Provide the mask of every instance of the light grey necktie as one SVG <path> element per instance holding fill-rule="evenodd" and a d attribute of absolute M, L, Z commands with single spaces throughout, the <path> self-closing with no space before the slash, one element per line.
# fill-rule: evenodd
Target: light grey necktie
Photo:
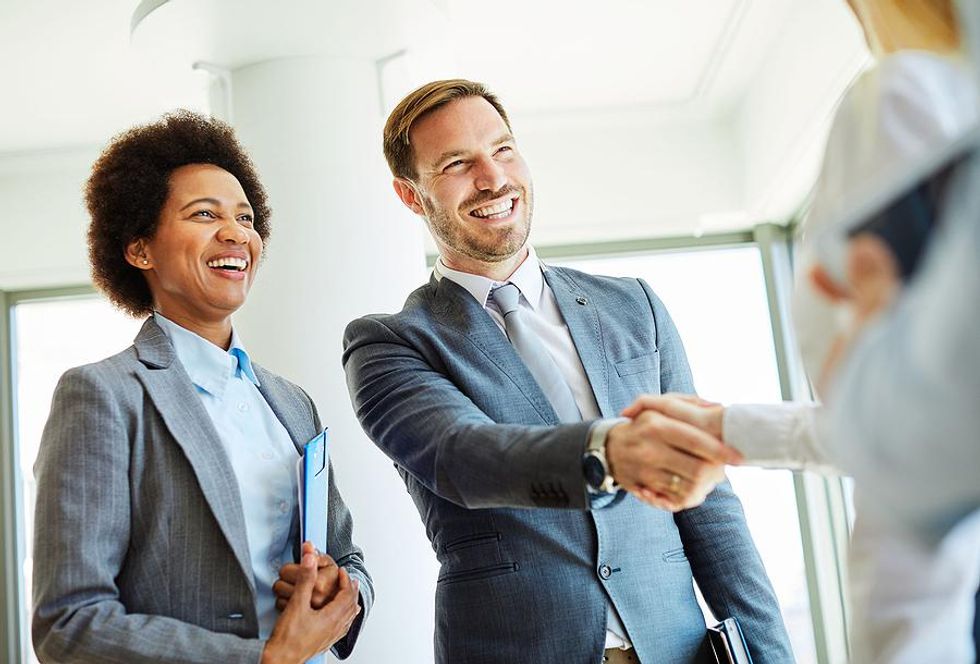
<path fill-rule="evenodd" d="M 523 312 L 518 306 L 520 292 L 516 285 L 509 283 L 491 290 L 490 302 L 503 314 L 506 332 L 511 342 L 552 405 L 561 422 L 576 422 L 582 419 L 572 393 L 561 372 L 544 345 L 529 326 L 523 316 Z M 611 602 L 607 598 L 607 627 L 620 637 L 625 635 L 626 631 Z M 611 497 L 607 498 L 603 495 L 603 500 L 611 501 Z"/>
<path fill-rule="evenodd" d="M 509 283 L 491 290 L 490 301 L 504 317 L 505 329 L 509 339 L 553 407 L 561 422 L 576 422 L 581 420 L 581 415 L 570 389 L 559 369 L 544 345 L 527 323 L 519 306 L 520 292 L 516 285 Z"/>

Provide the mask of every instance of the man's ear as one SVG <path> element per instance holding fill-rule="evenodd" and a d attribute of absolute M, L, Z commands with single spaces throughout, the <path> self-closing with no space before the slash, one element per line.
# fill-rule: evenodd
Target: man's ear
<path fill-rule="evenodd" d="M 127 244 L 124 253 L 124 257 L 129 264 L 141 270 L 149 270 L 151 267 L 151 262 L 146 250 L 145 240 L 141 239 L 136 239 Z"/>
<path fill-rule="evenodd" d="M 393 188 L 403 204 L 416 214 L 423 215 L 423 208 L 421 204 L 420 195 L 413 183 L 406 179 L 402 178 L 395 178 L 393 181 Z"/>

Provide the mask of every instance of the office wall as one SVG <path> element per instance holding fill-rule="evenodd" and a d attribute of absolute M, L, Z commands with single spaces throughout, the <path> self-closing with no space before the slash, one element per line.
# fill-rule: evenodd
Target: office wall
<path fill-rule="evenodd" d="M 746 227 L 741 215 L 745 205 L 743 174 L 740 162 L 739 145 L 727 118 L 711 121 L 686 119 L 680 114 L 665 118 L 643 111 L 621 111 L 608 113 L 524 116 L 514 113 L 514 131 L 534 178 L 536 195 L 533 240 L 538 246 L 658 236 L 682 235 L 730 228 L 730 224 Z"/>
<path fill-rule="evenodd" d="M 82 189 L 90 167 L 98 152 L 96 147 L 43 152 L 0 155 L 0 274 L 0 289 L 7 290 L 84 283 L 88 280 L 88 271 L 85 238 L 86 215 L 82 198 Z"/>
<path fill-rule="evenodd" d="M 847 13 L 844 3 L 813 2 L 802 5 L 791 15 L 765 57 L 765 63 L 737 106 L 733 118 L 744 161 L 746 213 L 756 222 L 780 222 L 793 216 L 809 192 L 819 169 L 827 133 L 837 102 L 845 89 L 869 62 L 869 56 L 857 23 Z"/>
<path fill-rule="evenodd" d="M 710 123 L 665 121 L 633 111 L 593 115 L 514 116 L 514 129 L 534 177 L 536 196 L 533 242 L 542 245 L 679 234 L 752 226 L 742 215 L 749 202 L 743 143 L 735 123 L 726 117 Z M 83 283 L 89 278 L 84 236 L 87 218 L 82 199 L 82 187 L 101 145 L 44 153 L 0 154 L 0 203 L 5 211 L 0 219 L 0 290 Z M 269 258 L 278 262 L 279 236 L 300 229 L 303 219 L 277 218 Z M 421 221 L 397 205 L 392 194 L 387 214 L 421 232 Z M 377 175 L 385 181 L 375 195 L 389 197 L 386 172 Z M 372 135 L 365 150 L 380 150 L 379 141 Z M 337 212 L 356 217 L 354 210 Z M 272 206 L 278 211 L 273 191 Z"/>
<path fill-rule="evenodd" d="M 370 313 L 398 310 L 409 292 L 426 279 L 421 223 L 411 215 L 403 216 L 380 151 L 381 117 L 372 60 L 309 57 L 271 60 L 234 70 L 233 78 L 235 126 L 259 168 L 269 194 L 275 221 L 267 261 L 260 271 L 246 307 L 235 316 L 236 325 L 261 363 L 302 385 L 316 402 L 323 423 L 330 428 L 330 452 L 338 485 L 354 517 L 356 541 L 362 548 L 376 587 L 376 602 L 359 644 L 349 661 L 355 664 L 402 661 L 409 664 L 431 662 L 437 564 L 415 508 L 391 462 L 366 437 L 352 412 L 341 362 L 343 330 L 351 319 Z"/>

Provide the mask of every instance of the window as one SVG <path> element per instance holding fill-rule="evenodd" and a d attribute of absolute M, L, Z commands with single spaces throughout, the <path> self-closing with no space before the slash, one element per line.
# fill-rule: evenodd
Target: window
<path fill-rule="evenodd" d="M 21 478 L 19 548 L 21 555 L 18 565 L 24 591 L 20 601 L 19 619 L 23 662 L 36 662 L 30 640 L 30 599 L 31 595 L 35 485 L 32 469 L 56 384 L 62 373 L 69 368 L 102 359 L 128 347 L 137 333 L 140 323 L 115 310 L 102 298 L 91 295 L 79 297 L 25 301 L 12 307 L 13 353 L 13 392 L 15 396 L 15 446 L 18 472 Z"/>
<path fill-rule="evenodd" d="M 682 337 L 700 396 L 722 402 L 780 402 L 781 395 L 762 265 L 758 248 L 752 244 L 738 247 L 556 262 L 591 273 L 644 278 L 666 305 Z M 750 531 L 759 549 L 776 592 L 799 664 L 810 664 L 817 661 L 793 476 L 789 471 L 732 468 L 728 475 L 744 506 Z"/>

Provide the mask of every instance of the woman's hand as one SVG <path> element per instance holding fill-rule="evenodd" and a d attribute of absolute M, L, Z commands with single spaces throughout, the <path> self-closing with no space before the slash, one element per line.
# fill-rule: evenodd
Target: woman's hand
<path fill-rule="evenodd" d="M 339 568 L 333 559 L 325 554 L 318 554 L 312 543 L 308 541 L 303 543 L 301 556 L 310 553 L 316 555 L 317 575 L 311 597 L 311 606 L 315 609 L 321 608 L 337 593 L 339 581 Z M 301 568 L 298 563 L 289 563 L 280 568 L 279 579 L 273 584 L 272 589 L 276 597 L 276 606 L 279 611 L 284 611 L 294 592 Z"/>
<path fill-rule="evenodd" d="M 338 569 L 338 588 L 333 598 L 318 609 L 312 608 L 312 597 L 317 578 L 317 556 L 305 547 L 292 594 L 277 622 L 262 654 L 261 664 L 301 664 L 317 654 L 326 650 L 346 635 L 361 609 L 358 602 L 358 582 L 351 579 L 345 570 Z"/>

